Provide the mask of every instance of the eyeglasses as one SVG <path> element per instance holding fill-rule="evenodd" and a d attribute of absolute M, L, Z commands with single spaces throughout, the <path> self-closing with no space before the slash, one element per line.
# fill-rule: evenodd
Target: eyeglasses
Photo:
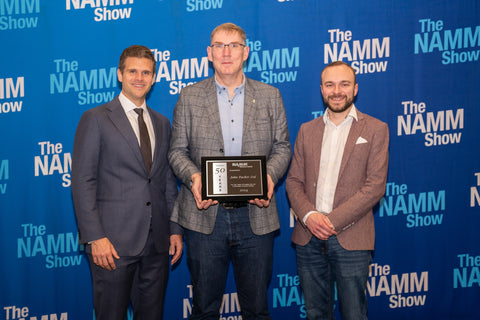
<path fill-rule="evenodd" d="M 246 46 L 245 44 L 237 43 L 231 43 L 227 44 L 221 43 L 216 43 L 209 46 L 216 50 L 223 50 L 227 47 L 231 50 L 237 50 Z"/>

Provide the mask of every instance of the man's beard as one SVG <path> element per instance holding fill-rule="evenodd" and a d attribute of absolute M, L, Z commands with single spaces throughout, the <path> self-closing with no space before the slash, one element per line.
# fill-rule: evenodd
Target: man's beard
<path fill-rule="evenodd" d="M 353 97 L 350 99 L 347 98 L 347 99 L 344 105 L 338 108 L 333 108 L 331 104 L 329 102 L 328 97 L 326 98 L 324 98 L 324 102 L 328 109 L 335 113 L 341 113 L 349 109 L 350 107 L 353 103 Z M 332 97 L 335 98 L 335 96 Z"/>

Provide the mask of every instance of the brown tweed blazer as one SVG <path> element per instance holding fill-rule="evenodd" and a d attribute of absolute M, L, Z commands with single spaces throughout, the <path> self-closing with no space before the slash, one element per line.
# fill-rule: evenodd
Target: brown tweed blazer
<path fill-rule="evenodd" d="M 346 250 L 373 250 L 375 239 L 374 221 L 372 209 L 384 194 L 387 180 L 389 135 L 387 124 L 357 110 L 358 121 L 353 121 L 345 147 L 339 174 L 334 200 L 333 210 L 328 216 L 336 231 L 339 242 Z M 325 124 L 322 116 L 302 125 L 299 131 L 294 148 L 294 153 L 286 184 L 287 193 L 293 210 L 298 218 L 291 240 L 296 244 L 305 246 L 313 235 L 301 221 L 308 212 L 315 211 L 316 189 L 321 153 L 321 149 Z"/>

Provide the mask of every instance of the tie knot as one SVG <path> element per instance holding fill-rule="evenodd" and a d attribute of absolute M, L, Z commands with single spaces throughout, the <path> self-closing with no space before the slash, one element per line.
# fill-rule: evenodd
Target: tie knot
<path fill-rule="evenodd" d="M 143 116 L 143 109 L 141 108 L 135 108 L 134 110 L 139 116 Z"/>

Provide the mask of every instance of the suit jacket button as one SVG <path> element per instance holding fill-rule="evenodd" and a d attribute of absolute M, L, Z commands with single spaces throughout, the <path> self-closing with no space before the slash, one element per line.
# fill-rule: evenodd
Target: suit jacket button
<path fill-rule="evenodd" d="M 146 206 L 150 206 L 151 204 L 152 203 L 148 201 L 146 204 Z"/>
<path fill-rule="evenodd" d="M 151 183 L 151 179 L 149 177 L 148 182 L 149 183 Z"/>

